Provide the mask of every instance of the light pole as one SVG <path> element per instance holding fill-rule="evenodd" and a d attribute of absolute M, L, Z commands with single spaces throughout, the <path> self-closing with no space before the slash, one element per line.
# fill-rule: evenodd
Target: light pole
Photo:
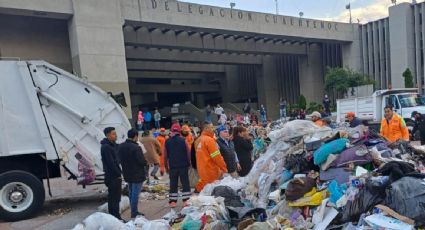
<path fill-rule="evenodd" d="M 278 0 L 275 0 L 276 14 L 277 16 L 279 13 Z"/>
<path fill-rule="evenodd" d="M 231 10 L 233 10 L 233 9 L 236 5 L 236 3 L 232 2 L 231 1 L 230 6 Z"/>
<path fill-rule="evenodd" d="M 301 19 L 304 15 L 304 13 L 303 12 L 299 12 L 299 16 Z"/>

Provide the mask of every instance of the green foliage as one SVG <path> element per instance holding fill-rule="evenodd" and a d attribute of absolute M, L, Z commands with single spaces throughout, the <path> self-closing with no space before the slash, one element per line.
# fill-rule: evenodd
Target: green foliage
<path fill-rule="evenodd" d="M 309 106 L 307 109 L 307 113 L 309 113 L 309 114 L 315 111 L 320 111 L 323 107 L 322 105 L 315 102 L 311 102 L 310 101 Z"/>
<path fill-rule="evenodd" d="M 402 75 L 404 78 L 405 89 L 406 88 L 414 88 L 413 76 L 412 73 L 408 67 L 403 73 Z"/>
<path fill-rule="evenodd" d="M 304 109 L 305 110 L 307 106 L 307 101 L 304 95 L 300 94 L 302 95 L 299 96 L 298 105 L 300 109 Z"/>
<path fill-rule="evenodd" d="M 329 92 L 333 92 L 334 91 L 341 94 L 345 94 L 350 87 L 355 87 L 363 85 L 372 84 L 376 82 L 369 79 L 368 76 L 348 68 L 342 68 L 338 67 L 336 68 L 328 68 L 325 77 L 325 90 Z"/>

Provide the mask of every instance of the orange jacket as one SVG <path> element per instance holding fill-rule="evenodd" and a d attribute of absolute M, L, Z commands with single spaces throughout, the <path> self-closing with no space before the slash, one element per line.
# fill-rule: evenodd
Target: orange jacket
<path fill-rule="evenodd" d="M 189 151 L 191 151 L 191 148 L 194 141 L 193 137 L 191 133 L 189 133 L 188 136 L 185 137 L 186 142 L 189 148 Z"/>
<path fill-rule="evenodd" d="M 198 141 L 197 139 L 196 152 L 197 168 L 200 180 L 196 186 L 196 191 L 201 191 L 205 185 L 213 182 L 217 180 L 221 177 L 222 173 L 227 173 L 227 167 L 223 158 L 219 150 L 219 148 L 214 138 L 214 134 L 207 132 L 203 132 Z"/>
<path fill-rule="evenodd" d="M 383 118 L 381 122 L 381 126 L 380 131 L 381 136 L 385 137 L 388 141 L 392 142 L 396 142 L 397 140 L 402 139 L 408 141 L 409 141 L 409 132 L 405 122 L 404 119 L 397 114 L 394 113 L 393 116 L 389 122 L 387 122 L 386 118 Z"/>
<path fill-rule="evenodd" d="M 320 119 L 314 122 L 317 126 L 322 127 L 326 126 L 325 125 L 325 123 L 321 120 Z"/>
<path fill-rule="evenodd" d="M 164 155 L 165 143 L 168 138 L 167 136 L 165 137 L 160 135 L 156 138 L 160 144 L 161 153 L 160 158 L 160 170 L 163 174 L 165 172 L 165 168 Z"/>

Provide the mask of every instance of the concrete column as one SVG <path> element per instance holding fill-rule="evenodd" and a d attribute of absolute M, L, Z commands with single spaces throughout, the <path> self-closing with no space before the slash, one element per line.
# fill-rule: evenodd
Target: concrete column
<path fill-rule="evenodd" d="M 311 46 L 309 49 L 308 56 L 303 56 L 299 57 L 299 71 L 300 93 L 306 97 L 308 103 L 313 102 L 321 103 L 321 99 L 323 98 L 324 88 L 324 79 L 322 75 L 323 71 L 323 67 L 321 57 L 321 47 L 317 46 Z"/>
<path fill-rule="evenodd" d="M 391 75 L 392 87 L 395 88 L 404 87 L 404 80 L 401 74 L 408 68 L 411 70 L 414 76 L 416 75 L 415 60 L 415 51 L 414 49 L 415 45 L 414 40 L 414 23 L 413 10 L 410 3 L 400 3 L 399 5 L 393 6 L 389 8 L 389 28 L 396 28 L 397 32 L 390 32 L 391 51 Z"/>
<path fill-rule="evenodd" d="M 352 24 L 353 34 L 353 42 L 348 44 L 342 44 L 342 53 L 343 57 L 342 58 L 343 67 L 347 67 L 347 66 L 357 71 L 362 71 L 363 67 L 361 62 L 362 58 L 361 48 L 362 49 L 361 45 L 361 41 L 360 26 L 357 24 Z"/>
<path fill-rule="evenodd" d="M 366 37 L 367 35 L 366 33 L 367 29 L 367 25 L 361 25 L 361 29 L 362 43 L 362 56 L 363 64 L 362 62 L 363 68 L 363 72 L 364 74 L 368 74 L 368 63 L 367 59 L 368 59 L 367 41 Z"/>
<path fill-rule="evenodd" d="M 264 104 L 268 112 L 268 118 L 273 120 L 279 118 L 279 100 L 278 96 L 279 94 L 277 80 L 276 57 L 269 55 L 265 55 L 263 58 L 263 66 L 261 74 L 257 78 L 258 95 L 258 99 L 259 105 Z"/>
<path fill-rule="evenodd" d="M 373 44 L 372 33 L 373 35 L 372 23 L 368 23 L 370 24 L 367 24 L 367 31 L 368 49 L 368 74 L 370 78 L 374 80 L 373 62 L 374 61 L 373 52 Z"/>
<path fill-rule="evenodd" d="M 421 46 L 421 32 L 422 34 L 420 22 L 419 16 L 420 17 L 419 13 L 420 9 L 420 5 L 419 4 L 415 5 L 414 4 L 414 9 L 415 35 L 415 59 L 416 73 L 414 81 L 419 88 L 421 84 L 422 67 L 421 63 L 421 51 L 422 53 Z"/>
<path fill-rule="evenodd" d="M 112 0 L 93 0 L 89 1 L 83 0 L 72 0 L 72 4 L 74 13 L 73 17 L 69 20 L 68 27 L 73 67 L 74 72 L 83 77 L 87 77 L 89 81 L 95 84 L 104 90 L 115 94 L 124 92 L 128 107 L 124 109 L 128 117 L 131 118 L 131 104 L 128 81 L 125 53 L 123 33 L 122 29 L 123 21 L 121 13 L 120 1 Z"/>
<path fill-rule="evenodd" d="M 384 87 L 388 88 L 392 83 L 391 82 L 391 62 L 390 45 L 389 26 L 389 20 L 387 19 L 385 19 L 385 46 L 386 54 L 385 52 L 386 63 L 385 61 L 386 69 L 386 79 L 387 85 Z"/>
<path fill-rule="evenodd" d="M 225 102 L 231 102 L 236 101 L 240 99 L 239 96 L 240 95 L 238 90 L 239 88 L 239 84 L 242 83 L 238 81 L 238 67 L 233 65 L 227 65 L 229 66 L 225 66 L 225 78 L 223 82 L 223 90 L 221 91 L 224 103 Z"/>

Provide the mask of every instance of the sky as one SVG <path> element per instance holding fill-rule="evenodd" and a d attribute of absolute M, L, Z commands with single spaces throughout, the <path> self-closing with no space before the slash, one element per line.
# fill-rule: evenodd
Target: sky
<path fill-rule="evenodd" d="M 278 0 L 279 15 L 298 16 L 300 12 L 303 12 L 305 18 L 309 18 L 326 20 L 344 22 L 349 22 L 349 12 L 346 8 L 346 6 L 350 1 L 351 6 L 353 22 L 357 22 L 358 21 L 363 24 L 375 20 L 386 17 L 388 14 L 388 7 L 392 5 L 391 0 L 311 0 Z M 231 1 L 235 3 L 237 9 L 261 12 L 270 13 L 276 13 L 276 7 L 275 0 L 182 0 L 180 1 L 209 5 L 224 7 L 229 7 Z M 404 2 L 411 2 L 411 0 L 397 0 L 397 4 Z"/>

